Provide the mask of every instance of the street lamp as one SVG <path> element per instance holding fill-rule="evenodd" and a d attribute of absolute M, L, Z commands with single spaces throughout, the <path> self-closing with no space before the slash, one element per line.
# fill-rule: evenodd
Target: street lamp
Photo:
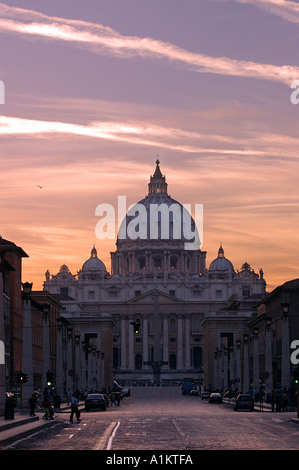
<path fill-rule="evenodd" d="M 29 299 L 31 294 L 33 283 L 25 282 L 26 283 L 22 283 L 23 294 L 24 298 Z"/>
<path fill-rule="evenodd" d="M 62 317 L 58 317 L 60 318 L 57 318 L 56 322 L 57 320 L 57 324 L 58 330 L 60 332 L 62 328 L 63 324 L 63 320 Z"/>
<path fill-rule="evenodd" d="M 267 331 L 270 331 L 271 325 L 271 317 L 267 316 L 265 319 L 265 323 Z"/>
<path fill-rule="evenodd" d="M 289 311 L 289 304 L 287 303 L 282 303 L 281 305 L 283 314 L 283 318 L 286 319 L 287 319 Z"/>

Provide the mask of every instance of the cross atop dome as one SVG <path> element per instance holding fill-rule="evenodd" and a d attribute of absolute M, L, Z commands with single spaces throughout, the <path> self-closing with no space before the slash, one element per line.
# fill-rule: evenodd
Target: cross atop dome
<path fill-rule="evenodd" d="M 167 196 L 167 184 L 165 178 L 162 174 L 160 167 L 160 162 L 158 158 L 156 161 L 156 168 L 153 176 L 150 177 L 150 182 L 148 185 L 148 190 L 149 188 L 148 194 L 151 195 L 162 194 L 166 194 Z"/>

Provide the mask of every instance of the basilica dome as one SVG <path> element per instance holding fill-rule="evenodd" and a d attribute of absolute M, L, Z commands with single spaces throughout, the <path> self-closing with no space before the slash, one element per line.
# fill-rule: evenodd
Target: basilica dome
<path fill-rule="evenodd" d="M 211 272 L 215 272 L 230 271 L 230 272 L 234 271 L 234 268 L 232 264 L 224 255 L 224 251 L 222 246 L 221 245 L 218 251 L 218 257 L 214 260 L 211 262 L 209 270 Z"/>
<path fill-rule="evenodd" d="M 157 160 L 154 175 L 150 177 L 150 182 L 148 185 L 148 195 L 132 207 L 128 212 L 119 229 L 117 240 L 117 245 L 121 242 L 140 241 L 153 241 L 151 242 L 171 241 L 173 246 L 177 243 L 190 243 L 190 250 L 192 243 L 194 249 L 199 249 L 200 245 L 199 234 L 194 220 L 184 206 L 168 194 L 165 177 L 161 172 L 159 159 Z"/>
<path fill-rule="evenodd" d="M 95 246 L 94 245 L 91 251 L 91 255 L 89 259 L 84 263 L 82 267 L 82 271 L 95 271 L 93 272 L 100 271 L 105 271 L 106 273 L 106 268 L 103 262 L 98 258 L 97 253 Z"/>

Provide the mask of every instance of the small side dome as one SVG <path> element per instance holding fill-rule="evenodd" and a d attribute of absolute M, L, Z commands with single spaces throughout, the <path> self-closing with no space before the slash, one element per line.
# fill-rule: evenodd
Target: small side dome
<path fill-rule="evenodd" d="M 214 259 L 210 265 L 209 271 L 234 271 L 234 268 L 232 264 L 224 255 L 224 251 L 222 245 L 220 245 L 220 247 L 218 251 L 218 256 L 215 260 Z"/>
<path fill-rule="evenodd" d="M 91 257 L 84 263 L 82 267 L 82 271 L 105 271 L 106 273 L 106 268 L 103 262 L 98 258 L 97 253 L 95 246 L 94 245 L 91 251 Z"/>

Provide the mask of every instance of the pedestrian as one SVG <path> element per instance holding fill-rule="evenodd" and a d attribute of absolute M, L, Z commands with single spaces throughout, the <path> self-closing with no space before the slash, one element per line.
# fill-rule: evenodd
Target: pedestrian
<path fill-rule="evenodd" d="M 77 422 L 80 422 L 80 412 L 78 408 L 78 401 L 74 393 L 71 399 L 71 409 L 70 420 L 71 424 L 73 421 L 73 417 L 75 413 L 77 420 Z"/>
<path fill-rule="evenodd" d="M 287 390 L 286 391 L 285 387 L 281 397 L 281 401 L 282 411 L 285 412 L 283 411 L 287 412 L 288 401 L 288 397 Z"/>
<path fill-rule="evenodd" d="M 43 419 L 54 419 L 53 417 L 54 413 L 50 403 L 49 398 L 46 398 L 43 404 L 45 411 L 45 416 L 44 414 Z"/>
<path fill-rule="evenodd" d="M 67 391 L 67 405 L 69 405 L 71 401 L 71 392 L 69 388 Z"/>
<path fill-rule="evenodd" d="M 36 395 L 33 393 L 31 397 L 30 396 L 28 403 L 29 401 L 30 411 L 30 416 L 36 416 L 35 411 L 35 407 L 37 403 Z"/>
<path fill-rule="evenodd" d="M 272 389 L 271 394 L 271 399 L 270 397 L 271 403 L 271 411 L 274 412 L 275 408 L 275 393 L 274 389 Z"/>
<path fill-rule="evenodd" d="M 119 406 L 120 406 L 120 393 L 116 393 L 116 398 L 115 396 L 116 401 L 116 405 Z"/>
<path fill-rule="evenodd" d="M 116 405 L 115 399 L 115 395 L 116 394 L 112 393 L 110 395 L 110 399 L 111 407 L 114 403 Z"/>

